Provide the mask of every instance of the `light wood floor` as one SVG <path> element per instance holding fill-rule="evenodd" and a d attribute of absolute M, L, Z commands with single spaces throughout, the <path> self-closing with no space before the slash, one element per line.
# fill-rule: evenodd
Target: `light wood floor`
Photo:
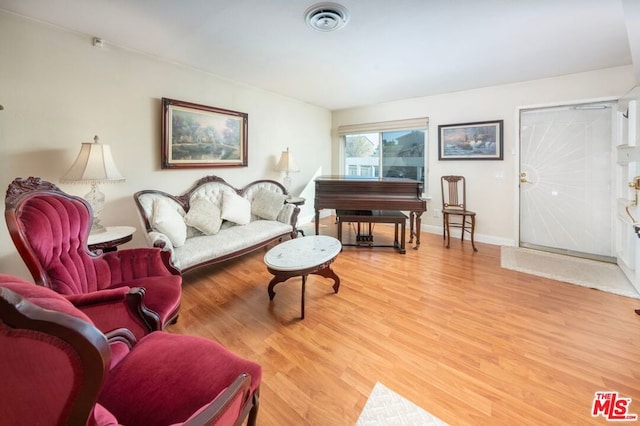
<path fill-rule="evenodd" d="M 300 321 L 300 279 L 292 279 L 275 287 L 276 299 L 269 301 L 266 287 L 271 278 L 262 261 L 266 248 L 240 259 L 186 274 L 181 314 L 177 324 L 168 331 L 201 336 L 217 340 L 241 356 L 257 361 L 263 368 L 259 425 L 354 425 L 375 383 L 379 382 L 452 425 L 503 425 L 606 424 L 603 418 L 590 416 L 595 391 L 616 391 L 632 400 L 630 413 L 640 414 L 640 317 L 634 313 L 640 301 L 500 268 L 500 247 L 477 242 L 478 252 L 474 254 L 469 242 L 452 241 L 451 249 L 444 249 L 442 236 L 423 233 L 421 247 L 402 256 L 389 248 L 345 247 L 332 266 L 341 279 L 340 292 L 334 295 L 331 280 L 311 275 L 307 281 L 306 318 Z M 378 224 L 374 233 L 377 240 L 390 238 L 392 226 Z M 332 217 L 322 221 L 321 234 L 336 235 Z"/>

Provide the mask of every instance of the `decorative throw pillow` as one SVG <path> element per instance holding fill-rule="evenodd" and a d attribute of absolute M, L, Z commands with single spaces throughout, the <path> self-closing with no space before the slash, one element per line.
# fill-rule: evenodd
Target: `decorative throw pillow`
<path fill-rule="evenodd" d="M 218 232 L 222 223 L 221 212 L 218 206 L 204 198 L 198 197 L 190 202 L 190 209 L 184 217 L 184 221 L 186 225 L 196 228 L 205 235 L 214 235 Z"/>
<path fill-rule="evenodd" d="M 180 213 L 164 199 L 159 198 L 154 200 L 153 205 L 152 227 L 168 237 L 174 247 L 179 247 L 185 244 L 187 230 L 186 225 Z"/>
<path fill-rule="evenodd" d="M 255 195 L 251 207 L 251 213 L 264 219 L 271 220 L 275 220 L 282 209 L 284 205 L 285 195 L 280 193 L 264 189 L 259 189 Z"/>
<path fill-rule="evenodd" d="M 225 191 L 223 194 L 222 209 L 221 219 L 233 222 L 239 225 L 245 225 L 249 223 L 251 219 L 251 203 L 246 199 L 232 192 Z"/>

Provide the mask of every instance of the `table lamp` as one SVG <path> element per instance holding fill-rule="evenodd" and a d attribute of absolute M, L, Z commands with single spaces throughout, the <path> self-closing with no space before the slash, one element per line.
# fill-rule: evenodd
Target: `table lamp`
<path fill-rule="evenodd" d="M 91 207 L 93 212 L 93 221 L 91 229 L 91 233 L 97 233 L 107 231 L 100 223 L 99 217 L 104 207 L 105 199 L 105 195 L 98 190 L 98 184 L 105 183 L 120 182 L 124 182 L 125 179 L 118 170 L 112 157 L 109 145 L 99 143 L 99 138 L 95 135 L 93 144 L 89 142 L 81 144 L 81 149 L 74 163 L 64 176 L 61 178 L 61 182 L 78 183 L 87 183 L 91 184 L 91 190 L 84 197 Z"/>
<path fill-rule="evenodd" d="M 276 171 L 285 172 L 285 177 L 283 180 L 283 184 L 288 194 L 289 198 L 291 197 L 290 188 L 292 180 L 288 173 L 295 172 L 299 172 L 300 170 L 292 155 L 287 147 L 286 151 L 282 152 L 280 159 L 276 167 Z"/>

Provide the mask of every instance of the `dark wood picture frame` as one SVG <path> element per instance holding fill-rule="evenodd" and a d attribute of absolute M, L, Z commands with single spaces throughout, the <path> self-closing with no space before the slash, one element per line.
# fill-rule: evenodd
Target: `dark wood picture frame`
<path fill-rule="evenodd" d="M 161 163 L 163 169 L 178 168 L 246 167 L 248 163 L 248 114 L 224 109 L 166 98 L 162 98 L 162 134 Z"/>
<path fill-rule="evenodd" d="M 444 125 L 438 125 L 438 142 L 439 160 L 503 160 L 503 150 L 504 146 L 503 137 L 503 120 L 494 120 L 496 121 L 475 122 Z"/>

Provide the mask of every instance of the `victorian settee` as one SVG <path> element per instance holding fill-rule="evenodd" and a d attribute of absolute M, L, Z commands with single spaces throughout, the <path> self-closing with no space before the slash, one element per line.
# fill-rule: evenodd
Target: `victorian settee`
<path fill-rule="evenodd" d="M 287 192 L 283 185 L 273 180 L 257 180 L 239 189 L 234 187 L 218 176 L 207 176 L 200 179 L 184 194 L 174 195 L 158 190 L 144 190 L 137 192 L 133 196 L 140 215 L 148 245 L 170 252 L 172 265 L 183 273 L 196 268 L 228 260 L 245 254 L 285 237 L 293 238 L 297 236 L 296 223 L 300 208 L 286 202 Z"/>

